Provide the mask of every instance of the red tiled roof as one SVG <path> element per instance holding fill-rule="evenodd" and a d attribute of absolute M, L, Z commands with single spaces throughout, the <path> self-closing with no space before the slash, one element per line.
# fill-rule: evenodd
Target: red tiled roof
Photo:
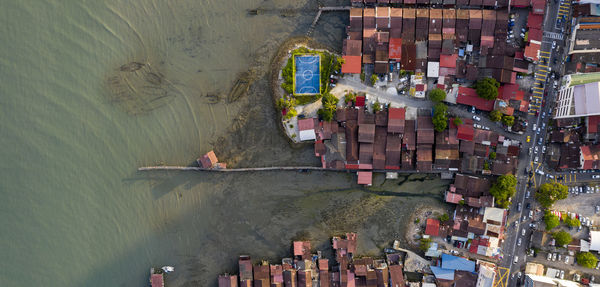
<path fill-rule="evenodd" d="M 457 204 L 463 199 L 461 194 L 451 193 L 453 192 L 448 192 L 446 195 L 446 202 Z"/>
<path fill-rule="evenodd" d="M 367 185 L 371 185 L 372 183 L 372 172 L 368 171 L 359 171 L 358 174 L 358 184 Z"/>
<path fill-rule="evenodd" d="M 438 236 L 439 232 L 439 226 L 440 222 L 436 219 L 428 218 L 427 221 L 426 229 L 425 234 L 432 236 Z"/>
<path fill-rule="evenodd" d="M 357 96 L 356 99 L 355 105 L 356 107 L 360 107 L 365 106 L 365 96 Z"/>
<path fill-rule="evenodd" d="M 493 110 L 494 104 L 494 100 L 488 100 L 478 97 L 476 93 L 475 89 L 460 86 L 459 89 L 457 99 L 457 103 L 473 106 L 478 109 L 485 111 L 489 111 Z"/>
<path fill-rule="evenodd" d="M 305 118 L 307 119 L 302 119 L 298 120 L 298 128 L 300 131 L 309 130 L 313 130 L 315 127 L 314 118 Z"/>
<path fill-rule="evenodd" d="M 152 274 L 151 277 L 151 286 L 154 287 L 164 287 L 164 282 L 163 275 L 161 274 Z"/>
<path fill-rule="evenodd" d="M 598 125 L 600 122 L 600 116 L 589 116 L 587 119 L 587 133 L 597 133 L 598 131 Z"/>
<path fill-rule="evenodd" d="M 542 25 L 543 20 L 543 16 L 541 15 L 537 15 L 530 12 L 528 15 L 527 24 L 527 28 L 531 28 L 540 29 Z"/>
<path fill-rule="evenodd" d="M 391 38 L 389 41 L 389 58 L 392 59 L 399 60 L 401 59 L 402 43 L 402 39 L 398 38 Z"/>
<path fill-rule="evenodd" d="M 218 160 L 214 152 L 214 151 L 211 150 L 211 151 L 202 156 L 199 160 L 200 165 L 204 168 L 212 168 L 218 161 Z"/>
<path fill-rule="evenodd" d="M 531 0 L 532 12 L 535 14 L 543 14 L 546 2 L 545 0 Z"/>
<path fill-rule="evenodd" d="M 535 41 L 541 42 L 542 40 L 542 30 L 541 30 L 537 28 L 530 28 L 528 32 L 528 42 Z"/>
<path fill-rule="evenodd" d="M 345 61 L 342 65 L 342 73 L 361 74 L 362 62 L 361 56 L 343 56 L 344 61 Z"/>
<path fill-rule="evenodd" d="M 529 45 L 527 45 L 524 52 L 524 56 L 532 61 L 536 61 L 540 58 L 538 58 L 538 53 L 540 49 L 541 46 L 538 44 L 533 43 L 529 43 Z"/>
<path fill-rule="evenodd" d="M 452 68 L 456 68 L 456 62 L 458 55 L 456 54 L 452 54 L 454 55 L 440 55 L 440 67 Z"/>
<path fill-rule="evenodd" d="M 528 7 L 530 4 L 530 0 L 512 0 L 511 2 L 511 6 L 516 7 Z"/>
<path fill-rule="evenodd" d="M 472 141 L 474 137 L 474 130 L 472 122 L 471 124 L 464 123 L 460 125 L 459 124 L 457 134 L 457 138 L 461 140 Z"/>
<path fill-rule="evenodd" d="M 525 59 L 522 57 L 524 56 L 522 51 L 516 51 L 515 54 L 515 59 L 519 59 L 521 60 Z"/>

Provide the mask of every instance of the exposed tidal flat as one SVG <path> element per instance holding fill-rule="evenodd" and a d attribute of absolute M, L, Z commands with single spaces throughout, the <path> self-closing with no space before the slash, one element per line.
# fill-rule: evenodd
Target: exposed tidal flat
<path fill-rule="evenodd" d="M 0 206 L 1 286 L 145 286 L 150 265 L 174 265 L 177 271 L 168 277 L 169 286 L 214 286 L 218 272 L 234 271 L 236 256 L 243 252 L 257 258 L 276 259 L 288 254 L 290 238 L 308 236 L 326 249 L 332 232 L 358 231 L 362 251 L 375 253 L 403 232 L 404 220 L 417 205 L 441 204 L 441 192 L 448 182 L 416 175 L 404 181 L 384 181 L 380 176 L 370 190 L 355 185 L 352 173 L 286 173 L 280 172 L 233 174 L 166 172 L 137 173 L 136 167 L 161 163 L 185 165 L 212 148 L 222 161 L 235 166 L 318 165 L 311 146 L 292 148 L 279 130 L 268 81 L 269 65 L 281 42 L 305 33 L 312 20 L 315 1 L 265 1 L 261 0 L 195 1 L 79 1 L 39 0 L 35 1 L 1 1 L 0 34 L 3 40 L 0 56 L 0 129 L 1 157 L 0 190 L 3 196 Z M 346 15 L 333 13 L 322 18 L 313 35 L 318 42 L 340 50 Z M 241 96 L 229 97 L 236 85 L 247 92 Z M 253 17 L 246 11 L 262 6 L 264 13 Z M 342 1 L 324 1 L 330 5 L 346 4 Z"/>

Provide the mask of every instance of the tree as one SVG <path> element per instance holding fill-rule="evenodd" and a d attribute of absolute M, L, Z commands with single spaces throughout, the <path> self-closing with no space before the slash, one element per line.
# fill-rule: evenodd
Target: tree
<path fill-rule="evenodd" d="M 380 102 L 377 100 L 373 105 L 372 108 L 374 113 L 375 112 L 380 111 L 382 108 Z"/>
<path fill-rule="evenodd" d="M 420 250 L 425 251 L 426 251 L 430 248 L 432 241 L 430 238 L 423 238 L 420 240 L 420 244 L 419 246 Z"/>
<path fill-rule="evenodd" d="M 356 94 L 352 92 L 347 92 L 349 93 L 345 94 L 344 99 L 345 103 L 354 102 L 355 102 L 357 94 L 356 96 Z"/>
<path fill-rule="evenodd" d="M 443 214 L 439 217 L 439 219 L 442 223 L 443 222 L 449 220 L 449 215 L 447 213 L 445 213 Z"/>
<path fill-rule="evenodd" d="M 562 247 L 566 245 L 571 242 L 572 239 L 570 234 L 568 232 L 562 231 L 558 231 L 560 232 L 557 232 L 552 235 L 553 237 L 556 241 L 556 246 Z"/>
<path fill-rule="evenodd" d="M 477 93 L 479 97 L 489 100 L 494 100 L 497 98 L 498 94 L 498 89 L 500 85 L 494 78 L 484 78 L 482 79 L 477 81 L 475 85 L 476 93 Z"/>
<path fill-rule="evenodd" d="M 589 268 L 593 268 L 597 265 L 598 260 L 595 255 L 589 252 L 581 252 L 577 254 L 576 259 L 578 264 L 584 267 Z"/>
<path fill-rule="evenodd" d="M 437 88 L 435 88 L 429 92 L 429 96 L 430 100 L 436 103 L 442 102 L 446 97 L 446 93 L 444 90 Z"/>
<path fill-rule="evenodd" d="M 317 113 L 323 120 L 328 122 L 332 121 L 334 116 L 333 111 L 324 109 L 322 108 L 323 109 L 319 109 Z"/>
<path fill-rule="evenodd" d="M 507 208 L 510 204 L 510 199 L 516 192 L 516 188 L 517 180 L 515 176 L 511 174 L 507 174 L 499 176 L 495 183 L 491 186 L 490 190 L 490 194 L 494 196 L 496 200 L 496 204 L 501 208 Z"/>
<path fill-rule="evenodd" d="M 580 220 L 574 217 L 568 216 L 564 219 L 564 223 L 568 225 L 566 226 L 573 227 L 579 227 L 581 224 Z"/>
<path fill-rule="evenodd" d="M 462 119 L 461 119 L 457 117 L 458 118 L 454 118 L 453 121 L 454 125 L 458 126 L 462 124 L 463 124 L 463 123 Z"/>
<path fill-rule="evenodd" d="M 498 110 L 494 110 L 490 112 L 490 120 L 497 122 L 501 120 L 502 118 L 502 113 Z"/>
<path fill-rule="evenodd" d="M 377 75 L 373 74 L 371 77 L 371 84 L 374 85 L 376 84 L 374 83 L 376 83 L 378 79 Z"/>
<path fill-rule="evenodd" d="M 513 126 L 514 124 L 514 116 L 512 116 L 504 115 L 502 118 L 502 122 L 507 126 Z"/>
<path fill-rule="evenodd" d="M 297 110 L 293 107 L 289 107 L 291 108 L 288 108 L 285 117 L 284 115 L 284 119 L 288 120 L 289 119 L 293 118 L 293 117 L 297 116 Z"/>
<path fill-rule="evenodd" d="M 490 159 L 492 160 L 496 159 L 496 152 L 491 152 L 489 156 Z"/>
<path fill-rule="evenodd" d="M 363 83 L 365 80 L 365 76 L 364 72 L 361 72 L 360 75 L 360 79 Z"/>
<path fill-rule="evenodd" d="M 440 132 L 444 131 L 447 127 L 448 123 L 447 112 L 447 107 L 444 103 L 439 103 L 434 106 L 434 112 L 432 120 L 434 127 L 436 131 Z"/>
<path fill-rule="evenodd" d="M 554 182 L 552 183 L 545 183 L 540 186 L 537 193 L 536 192 L 535 197 L 538 201 L 543 207 L 548 208 L 554 204 L 557 200 L 566 199 L 568 195 L 568 187 L 559 183 Z"/>
<path fill-rule="evenodd" d="M 321 100 L 322 102 L 323 108 L 318 111 L 318 115 L 322 117 L 324 121 L 329 121 L 333 120 L 334 113 L 337 107 L 337 102 L 338 104 L 339 99 L 329 93 L 325 93 L 322 98 Z"/>
<path fill-rule="evenodd" d="M 546 230 L 551 230 L 560 225 L 560 221 L 559 217 L 555 215 L 548 211 L 547 211 L 544 216 L 544 221 L 546 225 Z"/>

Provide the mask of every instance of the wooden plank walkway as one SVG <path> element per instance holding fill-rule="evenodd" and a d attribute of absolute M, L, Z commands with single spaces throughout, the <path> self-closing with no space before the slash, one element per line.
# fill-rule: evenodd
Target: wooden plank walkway
<path fill-rule="evenodd" d="M 320 7 L 313 21 L 306 34 L 307 36 L 311 36 L 322 14 L 322 12 L 330 12 L 345 11 L 349 11 L 353 7 L 347 6 L 334 6 L 332 7 Z"/>
<path fill-rule="evenodd" d="M 350 172 L 354 173 L 360 170 L 338 169 L 332 169 L 310 166 L 290 166 L 268 167 L 235 168 L 229 169 L 230 168 L 222 169 L 214 169 L 197 167 L 181 166 L 147 166 L 138 168 L 138 171 L 195 171 L 218 172 L 245 172 L 268 171 L 318 171 L 341 172 Z M 426 172 L 413 170 L 369 170 L 369 171 L 382 173 L 387 172 L 395 172 L 401 174 L 440 174 L 449 171 L 439 170 L 434 170 Z"/>

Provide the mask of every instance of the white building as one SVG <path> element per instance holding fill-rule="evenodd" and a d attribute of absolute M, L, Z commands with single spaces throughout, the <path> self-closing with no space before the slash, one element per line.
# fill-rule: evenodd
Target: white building
<path fill-rule="evenodd" d="M 556 104 L 555 113 L 554 118 L 568 118 L 588 116 L 596 115 L 600 115 L 600 82 L 586 83 L 588 84 L 564 87 L 560 90 Z"/>

